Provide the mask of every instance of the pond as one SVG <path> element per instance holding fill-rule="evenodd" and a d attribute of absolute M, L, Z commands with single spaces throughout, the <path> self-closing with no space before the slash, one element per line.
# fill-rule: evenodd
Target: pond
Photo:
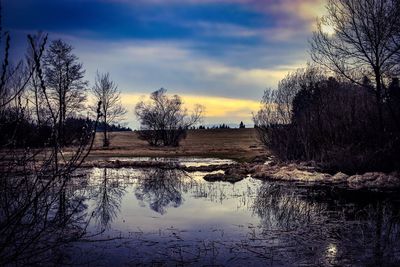
<path fill-rule="evenodd" d="M 100 266 L 142 265 L 149 266 L 273 266 L 400 266 L 400 198 L 395 194 L 383 194 L 368 192 L 351 192 L 336 188 L 306 186 L 256 180 L 250 177 L 234 184 L 223 182 L 206 182 L 202 177 L 208 173 L 188 173 L 178 170 L 148 169 L 108 169 L 92 168 L 76 179 L 70 199 L 79 195 L 85 206 L 83 214 L 90 219 L 86 227 L 87 237 L 64 248 L 62 253 L 69 263 Z"/>

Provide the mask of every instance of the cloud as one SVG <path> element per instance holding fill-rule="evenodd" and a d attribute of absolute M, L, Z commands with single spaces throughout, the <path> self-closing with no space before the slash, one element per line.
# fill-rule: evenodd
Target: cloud
<path fill-rule="evenodd" d="M 223 6 L 228 10 L 234 7 L 240 7 L 237 12 L 249 12 L 250 17 L 243 17 L 239 21 L 232 17 L 227 17 L 227 20 L 217 21 L 206 16 L 182 22 L 182 25 L 186 24 L 194 28 L 198 29 L 201 34 L 216 36 L 224 36 L 240 38 L 244 38 L 263 37 L 273 41 L 286 41 L 298 37 L 307 38 L 311 31 L 315 29 L 316 19 L 325 13 L 326 0 L 146 0 L 141 2 L 147 5 L 151 4 L 161 6 L 166 6 L 173 5 L 185 9 L 185 6 L 196 6 L 203 7 L 207 5 L 212 7 Z M 251 16 L 257 17 L 256 24 L 247 25 L 248 21 L 252 21 Z"/>
<path fill-rule="evenodd" d="M 89 40 L 70 41 L 76 48 L 76 53 L 84 63 L 88 77 L 94 77 L 96 71 L 109 71 L 119 85 L 121 89 L 127 92 L 150 92 L 163 87 L 173 90 L 178 93 L 197 94 L 259 100 L 265 87 L 276 87 L 278 81 L 284 77 L 286 73 L 302 66 L 305 60 L 301 58 L 297 60 L 292 54 L 286 59 L 284 54 L 276 55 L 282 62 L 269 65 L 267 62 L 259 67 L 254 65 L 246 66 L 247 64 L 242 66 L 237 62 L 231 60 L 236 57 L 243 58 L 250 60 L 263 57 L 259 51 L 232 51 L 221 57 L 213 57 L 198 53 L 194 48 L 195 44 L 176 42 L 124 42 L 96 44 Z M 264 60 L 268 61 L 270 57 L 266 56 Z"/>
<path fill-rule="evenodd" d="M 276 87 L 277 83 L 290 71 L 302 66 L 303 61 L 294 62 L 289 59 L 285 64 L 262 68 L 252 67 L 241 67 L 236 64 L 224 63 L 222 59 L 202 56 L 192 49 L 190 44 L 186 44 L 171 42 L 122 42 L 97 45 L 80 40 L 76 46 L 76 53 L 85 64 L 84 66 L 87 70 L 87 77 L 94 77 L 96 70 L 103 71 L 109 71 L 112 78 L 123 92 L 123 102 L 129 111 L 129 126 L 138 127 L 133 111 L 134 105 L 142 95 L 148 95 L 152 92 L 162 87 L 166 88 L 170 94 L 179 94 L 190 109 L 198 102 L 206 107 L 205 124 L 233 123 L 244 121 L 247 125 L 252 123 L 252 112 L 257 111 L 265 87 Z"/>
<path fill-rule="evenodd" d="M 247 8 L 270 14 L 276 14 L 282 17 L 282 21 L 286 21 L 289 18 L 281 15 L 288 15 L 295 18 L 311 22 L 314 22 L 315 18 L 322 15 L 325 11 L 326 0 L 142 0 L 142 3 L 164 5 L 169 5 L 173 4 L 178 5 L 185 5 L 226 4 L 233 4 L 242 5 Z M 126 0 L 108 0 L 112 2 L 129 2 Z"/>
<path fill-rule="evenodd" d="M 304 25 L 310 30 L 314 30 L 316 24 L 315 22 L 317 17 L 319 17 L 325 14 L 325 10 L 326 0 L 282 0 L 271 6 L 273 11 L 273 12 L 282 14 L 281 17 L 286 17 L 286 20 L 281 20 L 280 23 L 289 24 L 293 26 L 300 21 L 303 21 Z"/>

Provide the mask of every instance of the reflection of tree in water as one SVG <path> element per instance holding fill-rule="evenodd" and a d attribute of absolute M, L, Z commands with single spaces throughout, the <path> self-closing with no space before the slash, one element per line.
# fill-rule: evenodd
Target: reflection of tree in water
<path fill-rule="evenodd" d="M 195 183 L 195 181 L 183 171 L 174 169 L 169 170 L 154 168 L 156 169 L 148 169 L 143 171 L 142 176 L 138 179 L 138 183 L 135 191 L 135 195 L 138 200 L 142 202 L 147 202 L 152 210 L 161 214 L 165 214 L 167 206 L 179 207 L 184 201 L 182 194 L 183 192 L 187 192 Z"/>
<path fill-rule="evenodd" d="M 320 216 L 326 211 L 326 205 L 319 203 L 319 204 L 307 202 L 297 196 L 298 192 L 291 190 L 287 190 L 281 185 L 266 183 L 260 188 L 254 203 L 253 210 L 258 216 L 262 218 L 262 224 L 266 230 L 279 229 L 290 230 L 302 226 L 307 223 L 318 223 L 322 222 L 326 219 Z"/>
<path fill-rule="evenodd" d="M 95 178 L 97 183 L 94 188 L 91 192 L 91 199 L 95 202 L 94 206 L 93 215 L 96 221 L 100 228 L 104 230 L 109 229 L 111 222 L 117 217 L 119 210 L 120 212 L 121 199 L 125 192 L 125 187 L 119 182 L 118 177 L 118 173 L 113 173 L 110 175 L 107 168 L 104 168 L 100 176 Z"/>
<path fill-rule="evenodd" d="M 339 246 L 346 247 L 345 256 L 349 258 L 355 257 L 365 259 L 365 262 L 375 266 L 400 266 L 400 212 L 398 204 L 384 197 L 376 200 L 361 204 L 355 213 L 353 206 L 348 205 L 343 208 L 344 218 L 338 222 L 341 226 L 338 239 Z M 365 197 L 371 199 L 370 195 Z"/>
<path fill-rule="evenodd" d="M 300 263 L 304 264 L 333 265 L 351 264 L 357 262 L 361 265 L 370 264 L 374 266 L 400 266 L 400 233 L 399 206 L 387 198 L 378 198 L 369 196 L 362 202 L 363 196 L 358 196 L 351 199 L 341 193 L 330 195 L 332 192 L 321 190 L 309 190 L 291 189 L 278 184 L 273 185 L 266 183 L 260 189 L 252 210 L 261 218 L 262 229 L 260 233 L 253 232 L 251 237 L 259 242 L 250 244 L 245 248 L 258 254 L 262 250 L 265 257 L 278 259 L 278 261 L 287 264 Z"/>
<path fill-rule="evenodd" d="M 201 181 L 191 188 L 191 193 L 194 198 L 200 198 L 224 205 L 227 201 L 234 200 L 237 206 L 237 210 L 247 210 L 251 208 L 253 203 L 254 198 L 258 191 L 259 185 L 259 181 L 253 180 L 248 180 L 240 182 L 233 184 L 226 182 L 207 182 L 202 178 L 208 173 L 198 173 L 201 179 Z"/>

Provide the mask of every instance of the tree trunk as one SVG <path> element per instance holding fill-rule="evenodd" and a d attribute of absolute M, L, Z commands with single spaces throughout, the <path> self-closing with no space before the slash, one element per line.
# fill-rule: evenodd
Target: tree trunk
<path fill-rule="evenodd" d="M 384 129 L 383 115 L 382 106 L 383 106 L 382 99 L 382 89 L 381 76 L 380 71 L 376 69 L 375 71 L 376 89 L 376 97 L 378 116 L 378 120 L 380 132 L 383 133 Z"/>
<path fill-rule="evenodd" d="M 108 147 L 109 145 L 109 141 L 107 137 L 107 117 L 105 113 L 104 115 L 104 124 L 103 135 L 104 133 L 103 142 L 103 147 Z"/>

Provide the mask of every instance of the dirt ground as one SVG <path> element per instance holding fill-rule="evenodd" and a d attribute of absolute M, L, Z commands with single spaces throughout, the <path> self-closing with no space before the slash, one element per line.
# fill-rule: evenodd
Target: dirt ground
<path fill-rule="evenodd" d="M 136 132 L 122 132 L 110 133 L 111 141 L 111 146 L 106 149 L 102 147 L 102 137 L 101 132 L 97 134 L 94 147 L 89 158 L 93 160 L 98 158 L 119 157 L 135 157 L 139 156 L 148 157 L 172 157 L 185 156 L 210 157 L 234 159 L 240 161 L 247 161 L 252 159 L 257 156 L 266 154 L 267 152 L 257 138 L 257 133 L 255 129 L 214 129 L 210 130 L 190 130 L 186 139 L 182 141 L 179 147 L 150 147 L 147 142 L 139 139 Z"/>

